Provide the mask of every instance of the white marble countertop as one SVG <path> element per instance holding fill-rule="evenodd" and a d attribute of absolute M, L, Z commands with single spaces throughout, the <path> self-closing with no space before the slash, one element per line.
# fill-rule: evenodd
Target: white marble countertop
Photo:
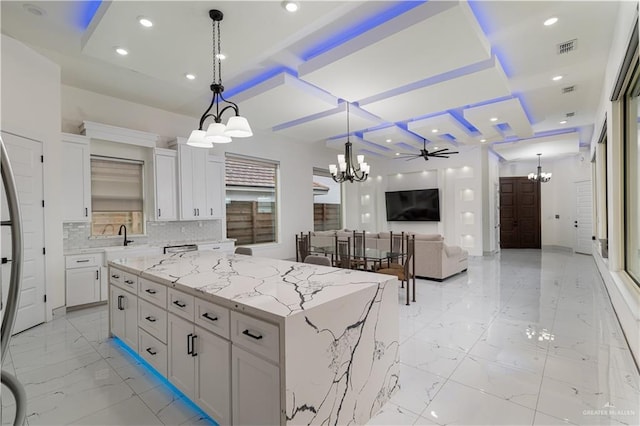
<path fill-rule="evenodd" d="M 126 252 L 127 250 L 134 251 L 137 249 L 150 249 L 157 248 L 161 249 L 166 246 L 189 245 L 191 244 L 199 246 L 220 243 L 235 242 L 235 239 L 221 239 L 219 240 L 196 241 L 168 242 L 161 244 L 133 244 L 126 246 L 120 245 L 99 247 L 83 248 L 65 250 L 63 255 L 73 255 L 93 253 L 110 252 L 122 251 Z M 123 237 L 118 236 L 119 240 Z"/>
<path fill-rule="evenodd" d="M 321 266 L 268 258 L 212 252 L 195 251 L 157 256 L 136 257 L 114 260 L 109 264 L 145 278 L 197 295 L 203 295 L 207 298 L 219 303 L 231 302 L 237 307 L 241 305 L 267 314 L 275 319 L 281 319 L 295 315 L 320 305 L 331 302 L 364 289 L 380 286 L 390 281 L 396 281 L 395 277 L 367 272 Z"/>

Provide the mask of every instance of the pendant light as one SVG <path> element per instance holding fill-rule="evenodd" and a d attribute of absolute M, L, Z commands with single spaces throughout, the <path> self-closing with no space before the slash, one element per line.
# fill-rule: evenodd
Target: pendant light
<path fill-rule="evenodd" d="M 341 154 L 337 155 L 338 165 L 334 164 L 329 164 L 329 170 L 334 181 L 340 183 L 347 181 L 352 182 L 363 182 L 367 180 L 370 171 L 370 167 L 364 160 L 364 155 L 356 155 L 357 163 L 353 163 L 352 152 L 352 144 L 349 139 L 350 135 L 349 122 L 349 103 L 347 103 L 347 141 L 345 145 L 345 155 Z"/>

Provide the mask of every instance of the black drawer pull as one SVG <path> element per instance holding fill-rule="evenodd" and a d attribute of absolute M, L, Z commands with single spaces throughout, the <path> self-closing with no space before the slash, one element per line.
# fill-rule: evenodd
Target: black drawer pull
<path fill-rule="evenodd" d="M 118 275 L 114 274 L 110 276 L 115 279 L 119 279 L 121 277 Z"/>
<path fill-rule="evenodd" d="M 146 319 L 146 320 L 150 322 L 156 322 L 156 318 L 155 318 L 151 316 L 148 316 L 144 318 Z"/>
<path fill-rule="evenodd" d="M 130 285 L 134 283 L 134 281 L 130 280 L 126 280 L 124 281 L 125 283 Z"/>
<path fill-rule="evenodd" d="M 247 329 L 242 332 L 242 334 L 243 334 L 254 339 L 259 340 L 263 338 L 263 336 L 261 335 L 257 335 L 253 334 Z"/>
<path fill-rule="evenodd" d="M 218 319 L 218 317 L 211 317 L 208 312 L 206 312 L 201 316 L 211 321 L 217 321 Z"/>
<path fill-rule="evenodd" d="M 124 298 L 124 296 L 123 295 L 119 295 L 117 299 L 117 306 L 118 310 L 124 310 L 123 302 Z"/>
<path fill-rule="evenodd" d="M 76 260 L 76 263 L 85 263 L 91 261 L 88 259 L 85 259 L 81 260 Z"/>
<path fill-rule="evenodd" d="M 186 304 L 178 300 L 177 300 L 172 303 L 178 306 L 178 307 L 182 308 L 186 307 Z"/>
<path fill-rule="evenodd" d="M 157 293 L 157 291 L 153 289 L 145 289 L 145 293 L 146 292 L 152 295 L 153 295 Z"/>
<path fill-rule="evenodd" d="M 187 336 L 187 354 L 192 354 L 193 352 L 193 350 L 191 346 L 191 337 L 194 335 L 191 333 L 190 332 Z"/>
<path fill-rule="evenodd" d="M 155 351 L 151 348 L 146 348 L 146 350 L 150 355 L 155 356 L 157 353 L 157 351 Z"/>
<path fill-rule="evenodd" d="M 193 335 L 192 338 L 192 357 L 194 357 L 198 355 L 196 351 L 195 345 L 196 341 L 194 340 L 198 337 L 197 335 Z"/>

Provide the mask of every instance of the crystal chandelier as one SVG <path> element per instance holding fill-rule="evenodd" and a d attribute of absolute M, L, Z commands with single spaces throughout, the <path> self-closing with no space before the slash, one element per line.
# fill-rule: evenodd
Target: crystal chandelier
<path fill-rule="evenodd" d="M 198 129 L 192 131 L 188 139 L 187 144 L 192 146 L 206 148 L 211 148 L 214 143 L 228 143 L 232 141 L 231 137 L 237 137 L 241 138 L 253 136 L 252 131 L 246 118 L 239 115 L 239 110 L 237 104 L 226 100 L 222 95 L 224 88 L 221 75 L 222 71 L 221 61 L 223 57 L 221 52 L 220 23 L 223 19 L 223 12 L 214 9 L 209 11 L 209 16 L 213 23 L 213 81 L 209 88 L 213 93 L 211 104 L 203 114 L 200 120 Z M 230 109 L 236 114 L 230 117 L 226 125 L 221 123 L 223 114 Z M 211 116 L 215 121 L 209 125 L 206 131 L 203 130 L 204 123 Z M 215 111 L 211 112 L 214 106 L 215 104 Z"/>
<path fill-rule="evenodd" d="M 345 155 L 341 154 L 337 155 L 338 165 L 332 164 L 329 165 L 329 170 L 335 182 L 341 183 L 346 181 L 353 182 L 363 182 L 367 180 L 370 171 L 370 167 L 364 160 L 364 155 L 357 155 L 357 164 L 354 164 L 352 156 L 352 144 L 349 139 L 350 134 L 349 123 L 349 104 L 347 101 L 347 141 L 345 145 Z"/>
<path fill-rule="evenodd" d="M 540 161 L 541 153 L 538 153 L 538 160 L 537 173 L 531 173 L 528 175 L 528 179 L 535 182 L 540 182 L 544 183 L 550 181 L 551 177 L 552 177 L 552 173 L 544 173 L 541 168 Z"/>

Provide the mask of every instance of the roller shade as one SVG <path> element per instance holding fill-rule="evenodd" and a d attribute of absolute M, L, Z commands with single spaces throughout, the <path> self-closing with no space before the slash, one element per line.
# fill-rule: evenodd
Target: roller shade
<path fill-rule="evenodd" d="M 91 179 L 92 211 L 104 212 L 143 211 L 142 169 L 143 162 L 91 158 Z"/>

